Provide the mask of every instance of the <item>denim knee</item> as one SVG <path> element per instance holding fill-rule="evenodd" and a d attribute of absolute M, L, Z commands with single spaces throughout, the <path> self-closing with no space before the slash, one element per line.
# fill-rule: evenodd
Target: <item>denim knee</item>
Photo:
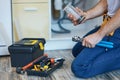
<path fill-rule="evenodd" d="M 72 54 L 75 58 L 84 48 L 85 47 L 80 44 L 83 44 L 78 42 L 73 48 L 72 50 Z"/>
<path fill-rule="evenodd" d="M 89 68 L 89 64 L 77 64 L 77 63 L 73 61 L 72 66 L 71 64 L 71 69 L 75 76 L 81 78 L 88 78 L 93 76 L 91 75 L 90 74 L 90 73 L 88 69 Z"/>

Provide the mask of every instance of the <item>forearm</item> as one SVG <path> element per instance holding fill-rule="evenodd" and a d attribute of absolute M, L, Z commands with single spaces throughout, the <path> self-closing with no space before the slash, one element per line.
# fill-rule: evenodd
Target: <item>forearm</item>
<path fill-rule="evenodd" d="M 98 32 L 100 35 L 104 37 L 106 35 L 120 27 L 120 7 L 119 9 L 116 13 L 111 19 L 111 20 L 107 22 L 104 26 L 99 29 Z"/>
<path fill-rule="evenodd" d="M 107 0 L 100 0 L 96 5 L 96 6 L 88 10 L 87 13 L 86 18 L 87 16 L 87 20 L 93 18 L 103 15 L 106 11 L 107 13 Z"/>

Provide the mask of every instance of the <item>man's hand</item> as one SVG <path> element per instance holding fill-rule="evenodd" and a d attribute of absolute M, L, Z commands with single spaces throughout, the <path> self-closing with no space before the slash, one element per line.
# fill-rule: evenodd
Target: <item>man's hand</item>
<path fill-rule="evenodd" d="M 83 39 L 82 45 L 90 48 L 94 48 L 96 44 L 100 42 L 102 40 L 103 36 L 102 36 L 97 32 L 94 33 L 89 35 L 84 38 Z"/>
<path fill-rule="evenodd" d="M 87 13 L 83 11 L 77 7 L 76 6 L 76 11 L 78 11 L 80 15 L 80 16 L 84 16 L 85 18 L 81 23 L 85 22 L 87 18 Z M 81 24 L 77 22 L 79 21 L 71 14 L 68 14 L 68 18 L 72 21 L 74 25 L 76 25 Z"/>

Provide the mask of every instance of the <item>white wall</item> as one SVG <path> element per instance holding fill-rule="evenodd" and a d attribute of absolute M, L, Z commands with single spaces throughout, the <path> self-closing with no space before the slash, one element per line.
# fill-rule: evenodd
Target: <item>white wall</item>
<path fill-rule="evenodd" d="M 0 0 L 0 45 L 5 45 L 2 47 L 0 47 L 0 56 L 3 55 L 8 55 L 9 54 L 8 51 L 7 47 L 12 43 L 12 33 L 11 18 L 11 0 Z"/>

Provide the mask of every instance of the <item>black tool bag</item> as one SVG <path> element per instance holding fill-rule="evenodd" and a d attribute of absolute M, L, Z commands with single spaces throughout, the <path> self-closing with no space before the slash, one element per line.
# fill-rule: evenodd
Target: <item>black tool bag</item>
<path fill-rule="evenodd" d="M 11 66 L 14 67 L 21 67 L 27 64 L 40 56 L 42 56 L 44 53 L 44 45 L 46 42 L 44 38 L 25 38 L 21 40 L 14 43 L 8 47 L 9 53 L 10 51 L 11 62 Z"/>

